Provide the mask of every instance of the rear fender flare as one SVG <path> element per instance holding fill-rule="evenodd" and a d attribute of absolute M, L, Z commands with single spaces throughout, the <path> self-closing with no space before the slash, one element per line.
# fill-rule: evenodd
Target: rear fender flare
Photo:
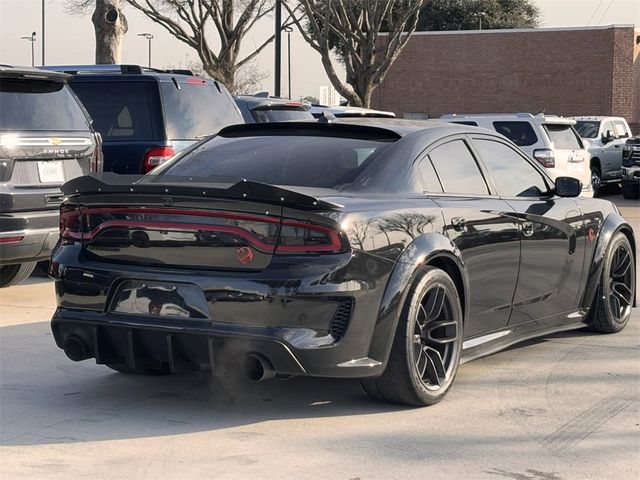
<path fill-rule="evenodd" d="M 593 305 L 597 292 L 601 274 L 607 249 L 614 235 L 618 232 L 623 232 L 629 239 L 633 252 L 634 260 L 634 264 L 637 265 L 637 255 L 633 232 L 632 228 L 621 215 L 615 212 L 611 212 L 606 217 L 601 228 L 589 271 L 584 292 L 581 303 L 581 308 L 588 311 Z M 634 292 L 634 302 L 631 304 L 635 306 L 636 292 Z"/>
<path fill-rule="evenodd" d="M 454 263 L 460 275 L 463 291 L 461 296 L 468 303 L 469 281 L 465 266 L 459 250 L 447 237 L 439 233 L 429 233 L 419 237 L 406 247 L 397 261 L 388 281 L 381 301 L 369 351 L 369 358 L 380 361 L 385 367 L 389 356 L 398 322 L 411 286 L 414 280 L 420 273 L 419 267 L 426 265 L 436 259 L 446 259 Z M 467 305 L 464 305 L 465 319 L 468 312 Z"/>

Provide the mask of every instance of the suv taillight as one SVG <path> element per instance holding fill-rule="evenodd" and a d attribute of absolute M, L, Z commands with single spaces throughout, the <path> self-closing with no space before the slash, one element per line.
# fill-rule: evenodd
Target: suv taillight
<path fill-rule="evenodd" d="M 315 224 L 295 221 L 284 221 L 281 228 L 276 253 L 339 253 L 347 250 L 348 244 L 345 238 L 337 231 L 331 228 Z"/>
<path fill-rule="evenodd" d="M 152 148 L 147 151 L 144 158 L 143 165 L 143 173 L 147 173 L 166 161 L 176 153 L 174 148 L 170 146 Z"/>
<path fill-rule="evenodd" d="M 103 143 L 101 134 L 97 132 L 95 134 L 96 141 L 96 145 L 90 162 L 90 170 L 92 173 L 99 172 L 103 172 L 103 162 L 104 158 L 102 148 Z"/>
<path fill-rule="evenodd" d="M 548 168 L 555 168 L 555 161 L 554 152 L 550 149 L 538 149 L 533 152 L 534 159 L 538 161 L 543 167 Z"/>

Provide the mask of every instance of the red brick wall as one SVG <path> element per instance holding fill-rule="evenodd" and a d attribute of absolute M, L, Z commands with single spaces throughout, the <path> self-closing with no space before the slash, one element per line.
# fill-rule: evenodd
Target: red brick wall
<path fill-rule="evenodd" d="M 630 118 L 638 115 L 639 102 L 633 103 L 633 89 L 638 83 L 638 75 L 633 76 L 634 32 L 632 27 L 611 27 L 607 28 L 521 30 L 511 31 L 484 31 L 414 34 L 392 67 L 383 83 L 374 94 L 372 107 L 395 112 L 400 117 L 407 113 L 423 113 L 432 118 L 446 113 L 521 112 L 539 113 L 543 111 L 563 115 L 621 115 Z"/>
<path fill-rule="evenodd" d="M 633 90 L 632 107 L 632 112 L 630 125 L 633 133 L 640 136 L 640 43 L 639 45 L 635 39 L 634 43 L 633 64 L 633 77 L 632 86 Z M 634 34 L 636 38 L 640 38 L 640 30 L 636 30 Z"/>

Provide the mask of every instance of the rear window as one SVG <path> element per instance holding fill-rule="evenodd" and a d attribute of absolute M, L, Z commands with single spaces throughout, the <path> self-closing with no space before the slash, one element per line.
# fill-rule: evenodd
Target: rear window
<path fill-rule="evenodd" d="M 231 96 L 223 89 L 219 90 L 213 84 L 189 83 L 179 83 L 179 89 L 175 83 L 162 82 L 161 88 L 167 133 L 169 139 L 178 140 L 190 140 L 216 133 L 225 126 L 244 122 Z"/>
<path fill-rule="evenodd" d="M 535 144 L 538 140 L 534 130 L 529 122 L 520 122 L 516 121 L 506 122 L 501 122 L 493 122 L 494 129 L 499 133 L 503 135 L 514 143 L 519 146 L 530 146 Z"/>
<path fill-rule="evenodd" d="M 575 128 L 579 135 L 583 138 L 597 138 L 598 134 L 600 123 L 599 121 L 578 121 L 575 126 Z"/>
<path fill-rule="evenodd" d="M 100 132 L 104 140 L 124 141 L 131 140 L 154 140 L 150 102 L 150 94 L 151 84 L 144 82 L 119 82 L 72 82 L 72 87 L 93 119 L 95 129 Z"/>
<path fill-rule="evenodd" d="M 256 122 L 261 123 L 287 121 L 293 121 L 312 120 L 314 117 L 307 111 L 303 109 L 256 109 L 251 111 L 252 115 Z"/>
<path fill-rule="evenodd" d="M 472 121 L 454 121 L 450 123 L 471 126 L 478 126 L 476 122 Z"/>
<path fill-rule="evenodd" d="M 578 137 L 573 128 L 569 125 L 547 124 L 543 124 L 544 127 L 551 141 L 556 149 L 581 149 L 582 145 Z"/>
<path fill-rule="evenodd" d="M 0 129 L 7 130 L 28 130 L 35 131 L 46 130 L 69 131 L 85 131 L 89 129 L 88 121 L 80 106 L 65 84 L 46 81 L 31 81 L 8 79 L 0 79 Z"/>
<path fill-rule="evenodd" d="M 334 188 L 353 182 L 379 152 L 389 145 L 390 141 L 319 136 L 281 136 L 223 137 L 217 136 L 160 170 L 163 175 L 204 177 L 211 176 L 223 176 L 240 177 L 259 182 L 278 185 L 290 185 L 325 188 Z"/>

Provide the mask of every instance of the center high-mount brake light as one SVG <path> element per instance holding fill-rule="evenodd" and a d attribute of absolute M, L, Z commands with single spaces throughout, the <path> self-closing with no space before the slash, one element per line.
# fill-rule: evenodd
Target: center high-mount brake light
<path fill-rule="evenodd" d="M 166 146 L 164 147 L 158 147 L 149 149 L 146 153 L 144 159 L 143 166 L 144 172 L 142 173 L 147 173 L 166 161 L 176 153 L 174 148 L 171 146 Z"/>

